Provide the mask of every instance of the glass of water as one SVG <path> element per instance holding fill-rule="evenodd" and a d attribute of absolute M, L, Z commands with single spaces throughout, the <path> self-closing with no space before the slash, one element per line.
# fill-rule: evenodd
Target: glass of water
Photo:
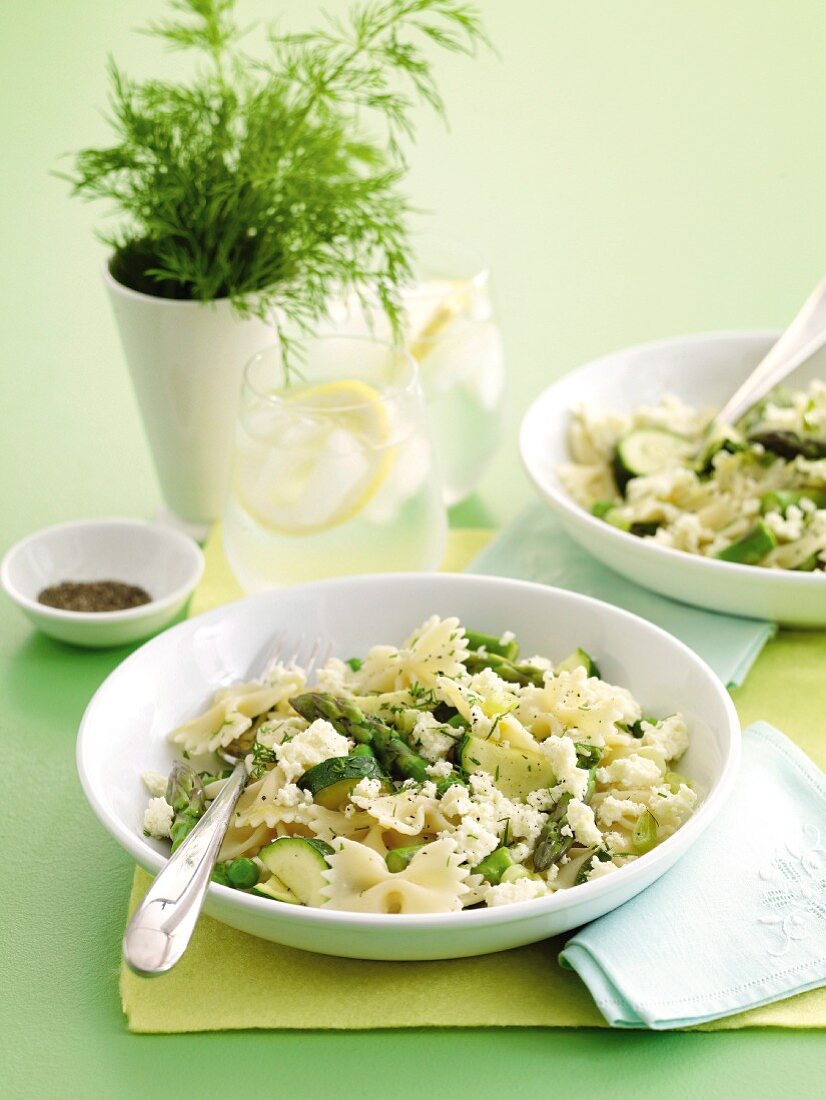
<path fill-rule="evenodd" d="M 472 493 L 499 444 L 504 401 L 505 365 L 502 336 L 496 317 L 490 271 L 484 259 L 471 247 L 442 235 L 422 234 L 414 238 L 415 256 L 413 278 L 400 295 L 405 311 L 405 335 L 409 351 L 417 361 L 432 426 L 434 443 L 442 475 L 445 501 L 451 507 Z M 372 332 L 388 338 L 389 326 L 376 307 L 368 318 L 355 294 L 333 304 L 324 331 L 357 334 Z"/>
<path fill-rule="evenodd" d="M 453 505 L 467 497 L 476 486 L 499 444 L 503 407 L 505 368 L 502 334 L 496 319 L 490 272 L 483 258 L 468 246 L 447 237 L 423 235 L 417 239 L 415 282 L 404 292 L 409 350 L 418 362 L 443 478 L 446 504 Z"/>
<path fill-rule="evenodd" d="M 376 338 L 334 334 L 319 337 L 308 346 L 300 377 L 288 385 L 279 348 L 268 349 L 255 356 L 246 367 L 234 448 L 231 487 L 223 525 L 224 544 L 233 572 L 247 592 L 324 577 L 358 573 L 435 569 L 443 556 L 447 527 L 441 482 L 438 476 L 416 363 L 407 350 Z"/>

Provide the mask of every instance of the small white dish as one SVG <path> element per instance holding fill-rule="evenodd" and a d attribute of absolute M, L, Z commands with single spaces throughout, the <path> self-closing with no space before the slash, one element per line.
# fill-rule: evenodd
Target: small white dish
<path fill-rule="evenodd" d="M 132 519 L 107 519 L 71 522 L 44 529 L 21 540 L 7 552 L 0 565 L 0 581 L 6 592 L 38 629 L 62 641 L 81 646 L 98 648 L 126 644 L 149 637 L 171 621 L 184 605 L 200 579 L 204 568 L 203 553 L 193 540 L 170 528 Z M 61 610 L 38 603 L 37 596 L 44 588 L 66 581 L 86 582 L 111 579 L 143 587 L 152 598 L 149 603 L 121 611 L 96 613 Z"/>
<path fill-rule="evenodd" d="M 566 532 L 599 561 L 640 585 L 680 601 L 716 611 L 797 626 L 816 627 L 826 625 L 826 574 L 768 569 L 720 561 L 665 547 L 622 531 L 591 515 L 570 496 L 558 477 L 559 466 L 568 460 L 567 435 L 571 411 L 582 403 L 626 412 L 672 393 L 695 407 L 723 406 L 779 337 L 777 332 L 742 331 L 684 336 L 622 349 L 578 368 L 542 391 L 523 417 L 520 433 L 520 449 L 524 466 L 539 492 L 558 515 Z M 826 348 L 817 353 L 787 381 L 788 385 L 806 385 L 813 378 L 826 378 Z"/>
<path fill-rule="evenodd" d="M 492 908 L 433 915 L 369 915 L 296 906 L 260 898 L 211 883 L 206 902 L 207 914 L 253 935 L 301 949 L 346 957 L 405 960 L 462 957 L 498 951 L 537 941 L 593 920 L 633 897 L 669 869 L 707 827 L 725 803 L 734 783 L 740 750 L 739 722 L 725 687 L 706 664 L 682 643 L 639 617 L 581 595 L 526 582 L 464 575 L 393 574 L 339 579 L 261 593 L 187 621 L 158 636 L 125 660 L 106 680 L 87 707 L 77 740 L 77 765 L 84 792 L 105 829 L 147 870 L 156 873 L 168 856 L 168 845 L 142 836 L 142 820 L 147 797 L 139 776 L 148 769 L 167 774 L 176 757 L 167 732 L 204 709 L 218 688 L 242 679 L 270 648 L 274 635 L 328 639 L 340 658 L 364 654 L 373 643 L 401 641 L 429 614 L 456 615 L 467 625 L 497 635 L 513 629 L 526 651 L 559 659 L 579 645 L 595 656 L 606 680 L 629 688 L 647 713 L 666 714 L 678 710 L 686 716 L 692 743 L 679 768 L 698 782 L 704 798 L 692 817 L 660 846 L 614 874 L 541 899 Z"/>

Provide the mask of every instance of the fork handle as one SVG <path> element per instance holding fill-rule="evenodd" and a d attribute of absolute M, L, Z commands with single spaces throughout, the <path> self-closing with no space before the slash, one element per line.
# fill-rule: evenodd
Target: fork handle
<path fill-rule="evenodd" d="M 153 976 L 167 972 L 179 961 L 191 938 L 206 895 L 215 863 L 235 806 L 247 779 L 246 767 L 243 761 L 238 763 L 227 781 L 204 815 L 157 875 L 131 920 L 124 935 L 122 948 L 125 961 L 138 975 Z"/>

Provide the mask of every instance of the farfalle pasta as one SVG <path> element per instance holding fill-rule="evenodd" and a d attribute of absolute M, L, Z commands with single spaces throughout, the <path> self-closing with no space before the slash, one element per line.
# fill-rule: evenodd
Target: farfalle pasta
<path fill-rule="evenodd" d="M 690 741 L 681 715 L 649 716 L 627 690 L 604 681 L 591 657 L 579 649 L 555 666 L 545 654 L 523 659 L 512 633 L 494 637 L 467 630 L 456 618 L 432 616 L 400 646 L 377 645 L 361 658 L 330 659 L 309 688 L 303 669 L 278 665 L 261 681 L 222 689 L 205 712 L 168 735 L 185 753 L 166 783 L 156 772 L 143 777 L 151 797 L 144 821 L 145 833 L 180 844 L 227 779 L 211 754 L 219 748 L 246 759 L 249 777 L 224 840 L 214 878 L 221 883 L 277 902 L 365 913 L 396 914 L 449 912 L 532 900 L 612 874 L 666 839 L 692 814 L 699 797 L 695 784 L 675 770 Z"/>
<path fill-rule="evenodd" d="M 695 410 L 672 397 L 625 415 L 583 406 L 574 411 L 569 428 L 570 461 L 559 468 L 560 480 L 575 500 L 605 522 L 657 545 L 733 563 L 815 573 L 826 569 L 826 382 L 815 380 L 803 391 L 773 394 L 748 414 L 736 428 L 716 423 L 710 410 Z"/>

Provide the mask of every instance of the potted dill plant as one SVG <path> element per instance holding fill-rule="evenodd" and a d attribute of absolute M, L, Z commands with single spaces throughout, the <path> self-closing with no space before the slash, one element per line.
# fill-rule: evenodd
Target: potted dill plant
<path fill-rule="evenodd" d="M 219 516 L 225 495 L 241 374 L 246 360 L 278 336 L 287 371 L 302 337 L 311 334 L 335 296 L 355 292 L 386 314 L 395 332 L 400 332 L 399 287 L 410 275 L 410 248 L 406 228 L 408 205 L 399 187 L 406 168 L 403 144 L 412 136 L 411 109 L 421 99 L 441 113 L 442 103 L 432 73 L 428 46 L 471 55 L 483 34 L 475 9 L 459 0 L 377 0 L 352 9 L 346 21 L 328 15 L 318 29 L 297 35 L 268 30 L 264 49 L 250 55 L 233 0 L 170 0 L 173 16 L 146 28 L 169 47 L 191 53 L 195 63 L 188 81 L 132 80 L 110 62 L 110 121 L 116 139 L 110 147 L 82 149 L 68 178 L 75 196 L 108 200 L 118 220 L 115 229 L 99 234 L 111 250 L 104 274 L 166 505 L 176 519 L 201 526 Z"/>

